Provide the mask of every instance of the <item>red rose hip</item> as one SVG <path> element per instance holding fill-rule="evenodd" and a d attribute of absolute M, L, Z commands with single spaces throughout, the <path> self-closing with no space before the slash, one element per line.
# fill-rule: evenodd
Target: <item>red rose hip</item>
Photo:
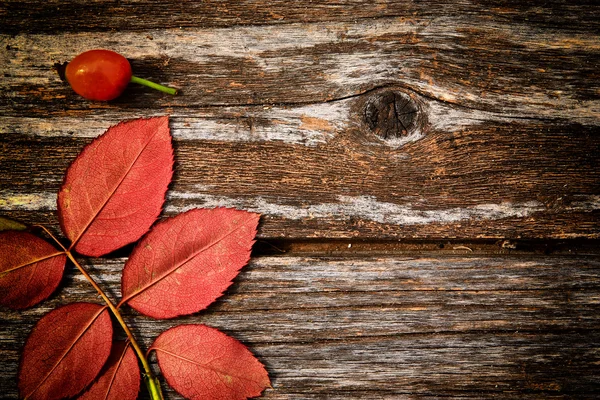
<path fill-rule="evenodd" d="M 65 77 L 74 91 L 83 97 L 90 100 L 105 101 L 111 100 L 120 96 L 130 82 L 139 83 L 170 94 L 176 94 L 176 90 L 133 76 L 131 66 L 128 60 L 123 56 L 115 52 L 108 50 L 98 49 L 84 52 L 75 57 L 67 66 L 65 72 Z"/>

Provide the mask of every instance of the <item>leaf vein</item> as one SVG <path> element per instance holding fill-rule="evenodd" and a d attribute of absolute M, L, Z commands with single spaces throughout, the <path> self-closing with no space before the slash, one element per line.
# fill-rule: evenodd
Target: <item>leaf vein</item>
<path fill-rule="evenodd" d="M 65 254 L 65 252 L 60 251 L 62 252 L 57 252 L 25 263 L 4 271 L 0 271 L 0 276 L 4 275 L 9 273 L 36 263 L 41 262 L 54 257 Z"/>
<path fill-rule="evenodd" d="M 257 382 L 253 380 L 244 376 L 233 374 L 234 371 L 223 371 L 213 367 L 206 364 L 202 364 L 198 362 L 182 356 L 176 354 L 160 348 L 154 348 L 155 351 L 161 351 L 166 354 L 198 366 L 205 369 L 211 370 L 221 375 L 225 375 L 234 377 L 238 379 L 256 383 Z"/>

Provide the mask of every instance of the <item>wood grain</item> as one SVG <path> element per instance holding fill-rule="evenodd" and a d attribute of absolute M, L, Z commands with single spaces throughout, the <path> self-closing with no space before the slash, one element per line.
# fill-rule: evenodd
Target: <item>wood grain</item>
<path fill-rule="evenodd" d="M 600 107 L 598 23 L 585 23 L 589 10 L 581 11 L 582 21 L 565 26 L 550 22 L 550 14 L 569 6 L 562 2 L 538 9 L 500 2 L 486 14 L 476 5 L 445 6 L 399 16 L 416 5 L 402 2 L 380 2 L 382 12 L 371 19 L 377 7 L 366 7 L 362 17 L 351 23 L 342 15 L 320 14 L 355 3 L 326 3 L 305 9 L 306 22 L 265 24 L 225 22 L 201 24 L 184 29 L 148 30 L 139 26 L 108 32 L 100 27 L 56 30 L 50 25 L 70 23 L 59 18 L 39 33 L 26 30 L 0 36 L 4 77 L 0 84 L 1 139 L 2 149 L 0 172 L 10 184 L 2 184 L 0 210 L 12 217 L 26 216 L 28 223 L 49 221 L 43 210 L 53 210 L 54 195 L 67 165 L 88 141 L 122 119 L 169 113 L 177 148 L 177 175 L 167 205 L 167 214 L 197 206 L 227 205 L 263 212 L 262 238 L 460 238 L 598 238 L 599 192 L 598 170 Z M 110 47 L 130 57 L 136 74 L 181 88 L 182 96 L 171 97 L 134 87 L 112 104 L 84 102 L 59 80 L 51 66 L 91 47 Z M 409 130 L 401 130 L 392 110 L 373 106 L 390 95 L 409 99 L 415 118 Z M 172 10 L 174 22 L 178 15 L 199 16 L 213 6 L 186 4 Z M 240 15 L 250 15 L 259 3 L 231 6 Z M 513 17 L 519 12 L 532 13 L 530 22 Z M 95 24 L 109 24 L 111 16 L 92 18 Z M 30 18 L 19 12 L 13 17 L 24 23 Z M 135 8 L 148 5 L 142 2 L 128 5 Z M 474 13 L 461 15 L 465 6 Z M 77 4 L 73 8 L 86 10 L 88 6 Z M 277 3 L 268 10 L 277 14 Z"/>
<path fill-rule="evenodd" d="M 149 0 L 98 0 L 91 2 L 76 0 L 67 1 L 5 0 L 0 9 L 1 15 L 11 19 L 11 23 L 2 27 L 2 31 L 13 33 L 31 30 L 33 26 L 39 31 L 45 32 L 106 30 L 113 31 L 155 29 L 209 27 L 225 27 L 245 25 L 279 25 L 295 23 L 342 21 L 352 23 L 365 19 L 388 17 L 408 18 L 418 16 L 434 19 L 444 16 L 454 18 L 469 18 L 473 20 L 526 22 L 533 25 L 568 30 L 579 24 L 597 24 L 595 16 L 599 5 L 593 1 L 579 1 L 575 3 L 563 0 L 524 3 L 512 0 L 489 0 L 474 2 L 441 1 L 415 2 L 403 0 L 379 0 L 375 2 L 363 0 L 324 0 L 320 1 L 302 0 L 291 2 L 282 0 L 220 1 L 212 0 L 200 2 L 157 2 Z"/>
<path fill-rule="evenodd" d="M 415 2 L 406 0 L 226 1 L 74 0 L 70 1 L 6 0 L 0 8 L 0 158 L 0 214 L 31 223 L 43 223 L 57 234 L 56 196 L 66 168 L 86 144 L 120 120 L 170 114 L 176 155 L 175 176 L 165 206 L 165 216 L 195 207 L 232 206 L 262 213 L 259 242 L 281 257 L 256 256 L 225 296 L 201 315 L 170 321 L 153 321 L 126 310 L 126 317 L 146 348 L 161 331 L 180 323 L 207 323 L 245 342 L 267 367 L 274 382 L 265 399 L 441 398 L 596 398 L 600 387 L 598 342 L 600 203 L 600 23 L 598 2 L 557 0 L 528 2 L 505 0 Z M 91 48 L 111 48 L 129 57 L 136 75 L 181 89 L 181 95 L 173 97 L 132 86 L 115 102 L 95 103 L 82 100 L 60 79 L 53 66 Z M 19 313 L 0 309 L 0 398 L 15 398 L 19 352 L 34 322 L 55 306 L 73 301 L 100 301 L 88 284 L 71 271 L 58 293 L 40 307 Z M 119 272 L 130 247 L 106 259 L 84 262 L 114 299 L 119 296 Z M 168 390 L 168 399 L 180 398 Z"/>
<path fill-rule="evenodd" d="M 168 196 L 166 211 L 171 214 L 195 207 L 233 206 L 262 213 L 261 238 L 484 238 L 598 238 L 599 171 L 595 166 L 600 152 L 600 136 L 595 134 L 595 129 L 573 128 L 548 124 L 499 124 L 451 133 L 431 131 L 424 138 L 395 150 L 350 131 L 340 133 L 323 145 L 309 146 L 257 141 L 228 142 L 216 140 L 179 138 L 181 122 L 175 118 L 173 130 L 176 140 L 176 176 Z M 12 186 L 3 186 L 2 212 L 30 223 L 55 222 L 51 212 L 55 207 L 55 197 L 68 164 L 90 139 L 75 137 L 32 135 L 28 132 L 14 131 L 3 135 L 4 149 L 1 156 L 0 173 Z M 50 211 L 45 217 L 33 212 Z M 511 135 L 502 134 L 505 129 L 511 129 Z M 59 119 L 54 127 L 63 125 Z M 99 134 L 103 129 L 92 130 Z"/>
<path fill-rule="evenodd" d="M 194 316 L 164 321 L 155 321 L 126 310 L 126 317 L 146 347 L 165 329 L 183 323 L 204 323 L 221 329 L 248 345 L 267 366 L 273 381 L 273 389 L 266 392 L 265 398 L 391 398 L 399 395 L 516 398 L 528 395 L 543 397 L 547 395 L 580 396 L 591 395 L 597 390 L 600 377 L 594 365 L 600 361 L 597 327 L 599 323 L 600 260 L 597 256 L 521 257 L 406 257 L 319 258 L 311 257 L 257 257 L 244 270 L 228 293 L 207 311 Z M 70 272 L 61 290 L 42 306 L 23 312 L 1 311 L 0 346 L 0 385 L 6 398 L 16 397 L 15 379 L 19 350 L 36 320 L 53 307 L 73 301 L 99 301 L 92 288 L 81 276 Z M 89 260 L 86 266 L 115 299 L 119 296 L 120 272 L 124 259 Z"/>
<path fill-rule="evenodd" d="M 568 31 L 514 22 L 481 21 L 448 17 L 403 19 L 393 17 L 360 21 L 356 23 L 304 24 L 180 30 L 103 32 L 1 35 L 3 64 L 12 67 L 6 72 L 1 86 L 11 90 L 0 105 L 28 115 L 69 114 L 107 108 L 151 109 L 175 107 L 312 104 L 355 96 L 378 87 L 396 85 L 410 89 L 429 97 L 478 110 L 531 118 L 539 117 L 593 122 L 598 120 L 598 73 L 595 67 L 599 58 L 597 24 L 576 24 Z M 182 96 L 162 96 L 139 88 L 109 105 L 84 102 L 62 83 L 52 67 L 55 62 L 67 62 L 82 51 L 97 47 L 111 48 L 131 59 L 134 72 L 138 75 L 173 85 L 181 89 Z"/>

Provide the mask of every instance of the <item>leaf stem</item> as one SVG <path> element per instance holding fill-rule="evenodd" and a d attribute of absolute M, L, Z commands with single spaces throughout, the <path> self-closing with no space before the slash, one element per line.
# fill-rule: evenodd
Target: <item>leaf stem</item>
<path fill-rule="evenodd" d="M 141 349 L 131 331 L 118 310 L 112 302 L 100 287 L 81 265 L 77 261 L 73 256 L 70 251 L 65 250 L 67 256 L 96 290 L 105 302 L 125 332 L 138 357 L 140 360 L 145 371 L 144 378 L 152 400 L 163 400 L 163 397 L 158 379 L 153 374 L 151 370 L 146 357 L 144 353 Z"/>
<path fill-rule="evenodd" d="M 61 247 L 66 254 L 68 251 L 62 244 L 46 227 L 42 225 L 33 225 L 33 227 L 37 227 L 40 228 L 45 231 L 46 234 L 55 241 L 57 245 Z"/>
<path fill-rule="evenodd" d="M 134 76 L 132 76 L 130 82 L 140 84 L 162 92 L 167 93 L 172 95 L 176 95 L 179 91 L 176 89 L 165 86 L 149 81 L 145 79 Z"/>

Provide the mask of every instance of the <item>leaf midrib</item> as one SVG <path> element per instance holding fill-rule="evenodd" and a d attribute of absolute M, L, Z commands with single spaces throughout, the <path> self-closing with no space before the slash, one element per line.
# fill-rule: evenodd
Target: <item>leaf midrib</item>
<path fill-rule="evenodd" d="M 72 342 L 68 349 L 66 350 L 55 364 L 51 369 L 35 388 L 28 395 L 23 397 L 26 399 L 35 393 L 52 374 L 56 368 L 57 368 L 70 352 L 76 344 L 89 329 L 92 325 L 102 313 L 107 310 L 107 306 L 103 306 L 99 311 L 91 320 L 87 326 L 82 330 Z"/>
<path fill-rule="evenodd" d="M 153 140 L 159 133 L 159 129 L 154 133 L 144 145 L 143 147 L 135 157 L 134 159 L 126 169 L 123 175 L 113 189 L 108 195 L 103 203 L 96 213 L 92 215 L 91 219 L 87 222 L 77 237 L 73 240 L 69 249 L 73 249 L 86 232 L 94 222 L 113 197 L 114 195 L 125 180 L 131 171 L 133 167 L 137 162 L 146 149 Z"/>
<path fill-rule="evenodd" d="M 0 271 L 0 276 L 10 273 L 22 268 L 47 260 L 60 255 L 64 255 L 66 253 L 61 251 L 56 251 L 58 252 L 54 253 L 36 259 L 19 265 L 10 269 L 4 271 Z"/>
<path fill-rule="evenodd" d="M 127 343 L 124 347 L 124 349 L 118 361 L 114 370 L 114 372 L 111 378 L 104 397 L 104 400 L 107 400 L 108 398 L 119 370 L 122 364 L 127 353 L 127 351 L 131 343 Z"/>
<path fill-rule="evenodd" d="M 166 354 L 170 355 L 174 357 L 206 369 L 214 371 L 221 375 L 230 376 L 237 378 L 237 379 L 244 380 L 256 383 L 261 383 L 259 382 L 233 373 L 225 372 L 213 367 L 206 364 L 202 364 L 198 362 L 163 349 L 157 347 L 150 350 L 160 351 Z M 236 371 L 231 371 L 234 372 Z"/>

